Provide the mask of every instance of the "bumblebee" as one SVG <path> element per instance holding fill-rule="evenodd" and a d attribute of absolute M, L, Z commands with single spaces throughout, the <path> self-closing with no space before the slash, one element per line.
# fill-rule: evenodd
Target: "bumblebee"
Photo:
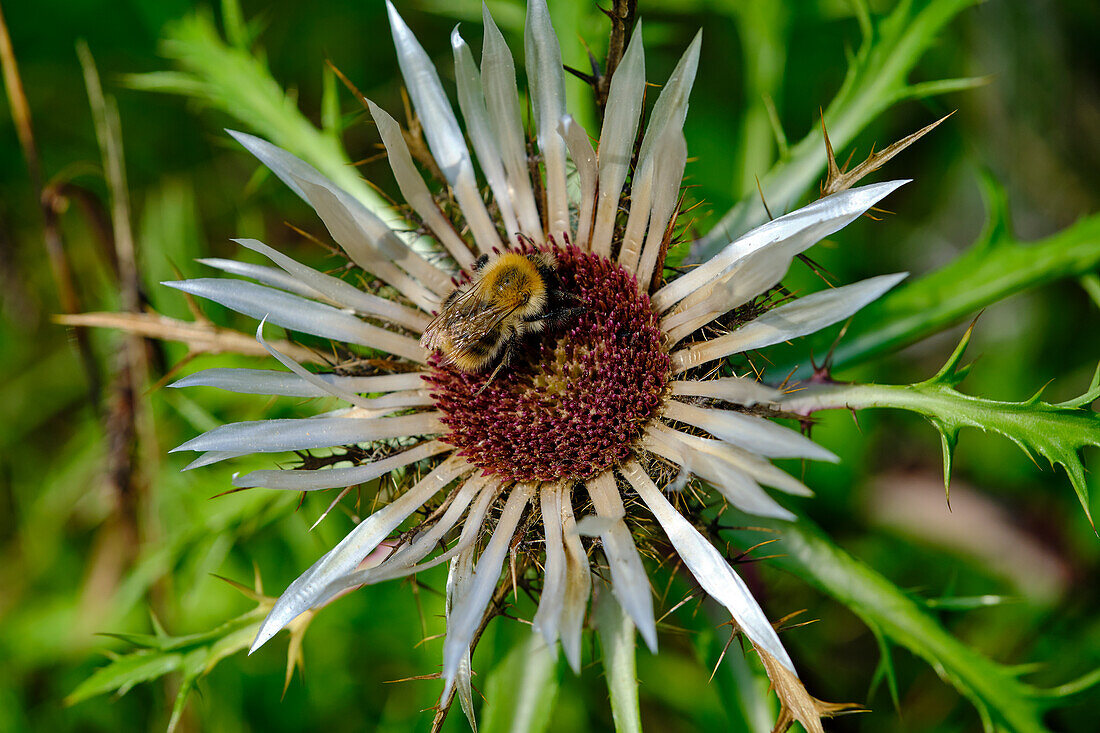
<path fill-rule="evenodd" d="M 506 252 L 480 256 L 473 266 L 474 278 L 470 284 L 457 288 L 443 301 L 439 314 L 427 325 L 420 343 L 428 351 L 440 350 L 444 365 L 453 365 L 466 373 L 482 372 L 499 357 L 499 361 L 490 379 L 513 360 L 525 336 L 541 331 L 549 324 L 564 320 L 583 309 L 566 305 L 578 298 L 560 290 L 556 257 L 550 252 L 539 251 L 529 254 Z"/>

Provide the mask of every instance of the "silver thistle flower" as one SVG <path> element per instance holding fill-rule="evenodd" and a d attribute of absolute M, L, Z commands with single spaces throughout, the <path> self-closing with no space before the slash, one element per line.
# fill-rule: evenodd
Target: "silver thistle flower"
<path fill-rule="evenodd" d="M 234 486 L 302 491 L 341 488 L 337 501 L 354 486 L 416 466 L 427 473 L 364 520 L 285 590 L 258 631 L 253 651 L 300 615 L 351 589 L 449 563 L 443 701 L 456 694 L 472 719 L 470 650 L 518 532 L 543 571 L 534 631 L 579 670 L 582 631 L 596 567 L 609 570 L 611 592 L 653 651 L 658 643 L 651 589 L 632 529 L 642 513 L 653 517 L 701 588 L 725 608 L 759 654 L 784 706 L 780 723 L 796 720 L 816 732 L 827 707 L 807 694 L 775 630 L 738 574 L 654 480 L 692 475 L 708 483 L 728 503 L 752 515 L 794 517 L 761 487 L 808 496 L 806 485 L 770 464 L 769 458 L 837 459 L 801 434 L 766 419 L 782 392 L 719 368 L 728 357 L 812 333 L 847 318 L 899 282 L 905 274 L 883 276 L 809 295 L 773 308 L 762 307 L 797 255 L 854 220 L 904 182 L 881 183 L 830 195 L 747 233 L 689 272 L 666 281 L 663 260 L 674 231 L 687 152 L 682 130 L 702 42 L 697 35 L 660 91 L 637 150 L 634 146 L 642 114 L 645 66 L 639 22 L 612 80 L 597 150 L 565 108 L 560 50 L 544 0 L 531 0 L 526 19 L 526 64 L 538 165 L 530 168 L 512 56 L 487 9 L 481 68 L 457 30 L 451 36 L 464 135 L 432 62 L 391 4 L 388 13 L 402 73 L 430 150 L 461 213 L 462 231 L 440 207 L 418 170 L 397 121 L 368 101 L 401 192 L 440 256 L 413 247 L 369 209 L 300 159 L 254 136 L 232 135 L 313 208 L 352 262 L 389 287 L 377 295 L 307 267 L 253 239 L 238 241 L 272 260 L 280 269 L 215 261 L 216 267 L 257 280 L 197 279 L 168 284 L 261 320 L 256 338 L 290 371 L 208 369 L 176 382 L 260 394 L 340 398 L 350 407 L 315 417 L 234 423 L 207 432 L 174 449 L 204 452 L 191 468 L 251 453 L 375 446 L 381 457 L 334 467 L 257 471 L 234 478 Z M 556 252 L 564 284 L 585 306 L 575 321 L 530 340 L 527 357 L 485 385 L 488 375 L 462 373 L 421 348 L 417 340 L 438 307 L 482 253 L 535 248 Z M 313 373 L 263 340 L 263 322 L 390 354 L 390 370 L 358 375 Z M 490 209 L 480 192 L 467 137 L 493 197 Z M 396 535 L 398 528 L 429 506 L 420 524 Z M 622 208 L 629 178 L 629 211 Z"/>

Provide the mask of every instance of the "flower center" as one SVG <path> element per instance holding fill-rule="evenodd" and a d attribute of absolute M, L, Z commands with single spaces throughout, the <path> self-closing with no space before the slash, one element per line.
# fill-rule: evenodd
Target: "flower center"
<path fill-rule="evenodd" d="M 548 480 L 591 477 L 628 458 L 646 423 L 654 416 L 666 393 L 671 362 L 661 345 L 661 331 L 647 296 L 638 292 L 635 277 L 607 259 L 570 247 L 556 251 L 562 290 L 578 297 L 583 309 L 561 325 L 524 339 L 514 360 L 479 393 L 491 372 L 472 374 L 439 365 L 439 354 L 432 356 L 431 392 L 450 432 L 443 439 L 457 447 L 461 455 L 487 473 L 511 480 Z"/>

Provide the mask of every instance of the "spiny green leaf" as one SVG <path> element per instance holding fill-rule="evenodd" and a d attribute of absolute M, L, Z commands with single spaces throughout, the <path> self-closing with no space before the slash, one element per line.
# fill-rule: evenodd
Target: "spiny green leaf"
<path fill-rule="evenodd" d="M 185 656 L 181 665 L 183 676 L 173 705 L 169 722 L 167 728 L 167 733 L 173 733 L 180 720 L 188 698 L 198 679 L 205 671 L 205 662 L 206 654 L 204 649 L 196 649 Z"/>
<path fill-rule="evenodd" d="M 66 698 L 66 704 L 74 704 L 97 695 L 113 691 L 123 694 L 136 684 L 153 680 L 173 672 L 182 671 L 184 676 L 173 712 L 169 730 L 176 724 L 184 700 L 197 679 L 208 672 L 221 660 L 248 647 L 271 603 L 271 599 L 265 599 L 256 608 L 207 632 L 183 636 L 171 636 L 158 625 L 156 635 L 124 634 L 108 634 L 140 648 L 128 653 L 113 656 L 111 662 L 96 671 Z"/>
<path fill-rule="evenodd" d="M 322 86 L 321 115 L 322 129 L 326 135 L 339 142 L 342 131 L 342 123 L 337 83 L 335 73 L 327 66 L 322 69 Z"/>
<path fill-rule="evenodd" d="M 784 409 L 807 415 L 821 409 L 858 409 L 884 407 L 908 410 L 925 416 L 941 434 L 944 451 L 945 485 L 949 482 L 951 459 L 958 433 L 964 426 L 998 434 L 1012 441 L 1029 457 L 1040 456 L 1065 470 L 1088 519 L 1095 529 L 1090 510 L 1088 491 L 1081 451 L 1087 446 L 1100 446 L 1100 415 L 1087 407 L 1100 396 L 1100 368 L 1089 388 L 1081 397 L 1058 404 L 1050 404 L 1039 399 L 1039 394 L 1022 402 L 1007 402 L 969 396 L 956 391 L 956 367 L 969 340 L 969 329 L 945 367 L 929 380 L 911 385 L 879 385 L 839 384 L 803 389 L 782 402 Z"/>
<path fill-rule="evenodd" d="M 232 46 L 241 49 L 247 49 L 253 41 L 253 36 L 245 21 L 239 0 L 221 0 L 221 13 L 223 25 L 227 39 Z"/>
<path fill-rule="evenodd" d="M 116 691 L 119 695 L 123 695 L 136 684 L 155 679 L 180 669 L 184 655 L 177 653 L 169 653 L 159 650 L 143 649 L 117 658 L 104 667 L 97 670 L 87 679 L 82 682 L 65 700 L 66 705 L 72 705 L 101 694 Z"/>
<path fill-rule="evenodd" d="M 103 632 L 100 636 L 104 636 L 117 639 L 135 647 L 147 649 L 155 649 L 165 651 L 169 650 L 171 642 L 157 635 L 143 634 L 137 634 L 118 632 Z"/>
<path fill-rule="evenodd" d="M 1082 693 L 1100 684 L 1100 667 L 1087 673 L 1076 679 L 1062 685 L 1046 690 L 1041 691 L 1042 694 L 1053 699 L 1063 698 Z"/>
<path fill-rule="evenodd" d="M 879 681 L 885 678 L 891 699 L 895 709 L 901 711 L 896 675 L 888 642 L 883 633 L 874 623 L 866 623 L 874 636 L 880 652 L 880 658 L 873 677 L 868 695 L 868 700 L 872 697 Z"/>
<path fill-rule="evenodd" d="M 970 342 L 976 321 L 971 324 L 963 335 L 958 344 L 941 369 L 927 381 L 950 387 L 957 387 L 968 375 L 971 365 L 960 366 L 963 355 Z"/>
<path fill-rule="evenodd" d="M 1079 277 L 1079 283 L 1089 296 L 1094 304 L 1100 307 L 1100 276 L 1095 273 L 1089 273 Z"/>
<path fill-rule="evenodd" d="M 1082 395 L 1077 398 L 1058 403 L 1054 406 L 1060 408 L 1081 408 L 1090 404 L 1100 398 L 1100 366 L 1099 364 L 1088 389 Z"/>

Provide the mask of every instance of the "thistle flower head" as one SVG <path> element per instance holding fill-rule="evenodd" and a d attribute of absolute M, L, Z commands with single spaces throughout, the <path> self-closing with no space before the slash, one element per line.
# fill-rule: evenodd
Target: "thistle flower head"
<path fill-rule="evenodd" d="M 202 452 L 198 466 L 255 452 L 329 453 L 325 466 L 256 471 L 233 479 L 235 486 L 301 491 L 348 489 L 391 475 L 398 490 L 379 494 L 380 506 L 286 589 L 259 630 L 254 650 L 301 614 L 351 589 L 450 563 L 442 676 L 445 705 L 455 690 L 470 715 L 470 653 L 498 586 L 515 580 L 501 574 L 509 551 L 528 559 L 516 574 L 539 595 L 533 630 L 579 669 L 582 633 L 594 576 L 609 578 L 611 592 L 652 650 L 658 645 L 653 599 L 635 528 L 655 521 L 699 587 L 725 608 L 761 657 L 785 708 L 781 719 L 821 731 L 819 717 L 830 709 L 808 695 L 772 625 L 734 569 L 699 528 L 699 503 L 664 491 L 675 476 L 706 482 L 699 493 L 760 516 L 793 517 L 765 488 L 806 496 L 808 487 L 771 464 L 772 458 L 836 459 L 803 435 L 768 419 L 781 392 L 731 370 L 728 357 L 802 336 L 847 318 L 904 277 L 889 275 L 775 304 L 774 294 L 793 257 L 850 223 L 902 183 L 894 181 L 836 193 L 746 233 L 709 260 L 680 275 L 664 267 L 665 254 L 681 232 L 676 222 L 687 152 L 682 129 L 699 58 L 700 37 L 689 46 L 643 121 L 645 66 L 639 22 L 614 75 L 597 146 L 565 109 L 562 60 L 544 0 L 532 0 L 527 9 L 525 58 L 533 140 L 526 139 L 512 56 L 487 9 L 480 67 L 456 28 L 452 40 L 461 126 L 434 65 L 391 4 L 388 15 L 401 69 L 444 193 L 432 194 L 396 119 L 366 99 L 411 219 L 426 236 L 414 241 L 300 159 L 256 137 L 232 134 L 314 209 L 335 241 L 376 287 L 364 289 L 307 267 L 252 239 L 240 243 L 269 257 L 280 269 L 221 265 L 259 282 L 203 278 L 170 284 L 262 321 L 256 336 L 287 371 L 210 369 L 176 383 L 276 395 L 335 396 L 349 407 L 313 417 L 226 424 L 176 448 Z M 577 302 L 574 315 L 519 340 L 515 355 L 496 373 L 463 371 L 419 346 L 419 336 L 454 288 L 476 276 L 473 264 L 482 253 L 537 250 L 556 254 L 561 289 Z M 338 342 L 345 352 L 382 359 L 356 359 L 330 374 L 313 373 L 263 340 L 263 322 Z M 382 561 L 363 562 L 380 547 L 389 548 Z M 475 157 L 488 191 L 474 172 Z"/>

